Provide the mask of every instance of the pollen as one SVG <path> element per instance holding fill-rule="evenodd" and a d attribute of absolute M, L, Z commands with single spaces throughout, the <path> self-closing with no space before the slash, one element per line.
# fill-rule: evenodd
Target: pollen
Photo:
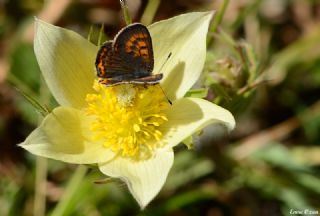
<path fill-rule="evenodd" d="M 159 84 L 153 85 L 145 85 L 123 84 L 112 86 L 108 86 L 95 82 L 93 87 L 95 93 L 86 95 L 87 106 L 86 111 L 87 115 L 92 116 L 93 120 L 90 126 L 93 141 L 99 141 L 105 148 L 109 148 L 118 155 L 136 160 L 146 159 L 153 155 L 154 151 L 162 146 L 160 141 L 163 135 L 160 129 L 161 125 L 168 121 L 165 110 L 170 106 Z"/>

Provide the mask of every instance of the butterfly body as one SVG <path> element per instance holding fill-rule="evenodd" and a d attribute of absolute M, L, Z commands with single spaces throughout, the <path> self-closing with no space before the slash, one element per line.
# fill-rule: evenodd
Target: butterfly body
<path fill-rule="evenodd" d="M 113 41 L 108 41 L 103 44 L 99 50 L 96 59 L 95 66 L 96 64 L 97 75 L 100 79 L 100 82 L 108 86 L 126 83 L 141 84 L 157 84 L 162 78 L 162 74 L 152 74 L 154 66 L 154 60 L 151 36 L 147 28 L 143 25 L 139 23 L 134 23 L 122 29 L 115 37 Z"/>

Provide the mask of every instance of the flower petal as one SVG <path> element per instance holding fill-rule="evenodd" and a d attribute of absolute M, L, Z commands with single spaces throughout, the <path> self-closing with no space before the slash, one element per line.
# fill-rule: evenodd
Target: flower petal
<path fill-rule="evenodd" d="M 137 201 L 142 209 L 156 196 L 162 187 L 166 180 L 169 171 L 173 163 L 174 155 L 172 149 L 166 151 L 158 151 L 153 158 L 143 161 L 133 161 L 129 159 L 126 159 L 119 157 L 116 158 L 110 162 L 103 164 L 99 165 L 100 170 L 105 174 L 111 177 L 120 178 L 127 184 L 130 191 L 133 196 Z"/>
<path fill-rule="evenodd" d="M 173 103 L 172 108 L 168 110 L 167 117 L 169 121 L 161 126 L 160 130 L 164 133 L 163 141 L 166 145 L 167 148 L 171 148 L 179 143 L 198 130 L 199 130 L 210 124 L 214 123 L 218 123 L 222 124 L 226 126 L 228 130 L 232 130 L 235 126 L 235 120 L 232 114 L 227 110 L 219 106 L 205 100 L 196 98 L 185 98 L 177 100 Z"/>
<path fill-rule="evenodd" d="M 85 164 L 105 162 L 113 158 L 115 154 L 103 147 L 103 145 L 99 143 L 90 143 L 87 138 L 89 133 L 88 124 L 89 126 L 89 119 L 80 111 L 72 108 L 62 107 L 58 107 L 50 114 L 45 118 L 40 126 L 32 132 L 20 146 L 33 154 L 40 156 L 77 164 Z"/>
<path fill-rule="evenodd" d="M 36 19 L 35 32 L 34 49 L 36 56 L 38 62 L 43 75 L 48 86 L 58 103 L 63 106 L 72 106 L 76 108 L 84 107 L 85 102 L 85 95 L 92 91 L 93 80 L 95 76 L 94 65 L 95 58 L 98 48 L 76 33 L 47 23 L 43 21 Z"/>
<path fill-rule="evenodd" d="M 170 100 L 174 100 L 183 97 L 188 90 L 192 87 L 199 77 L 202 71 L 204 65 L 206 54 L 206 37 L 209 23 L 214 12 L 195 12 L 182 15 L 152 24 L 149 28 L 152 38 L 154 49 L 155 64 L 154 73 L 164 73 L 164 78 L 162 82 L 163 87 Z M 160 71 L 161 66 L 164 64 L 169 53 L 172 53 L 171 57 L 165 65 L 162 71 Z"/>

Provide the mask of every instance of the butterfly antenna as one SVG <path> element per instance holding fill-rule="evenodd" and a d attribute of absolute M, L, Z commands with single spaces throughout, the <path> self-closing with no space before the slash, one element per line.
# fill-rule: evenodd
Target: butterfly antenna
<path fill-rule="evenodd" d="M 170 58 L 172 54 L 172 53 L 171 51 L 162 65 L 159 71 L 159 73 L 160 73 L 164 66 L 168 61 Z M 163 93 L 166 97 L 166 98 L 170 104 L 171 106 L 172 104 L 172 102 L 171 101 L 166 94 L 161 86 L 162 85 L 159 85 Z"/>
<path fill-rule="evenodd" d="M 166 94 L 161 86 L 162 85 L 159 85 L 161 89 L 167 100 L 170 104 L 171 106 L 172 104 L 172 102 L 171 101 Z"/>
<path fill-rule="evenodd" d="M 170 52 L 167 57 L 165 61 L 163 63 L 160 68 L 159 73 L 161 72 L 164 66 L 168 61 L 170 58 L 172 54 L 172 52 Z"/>

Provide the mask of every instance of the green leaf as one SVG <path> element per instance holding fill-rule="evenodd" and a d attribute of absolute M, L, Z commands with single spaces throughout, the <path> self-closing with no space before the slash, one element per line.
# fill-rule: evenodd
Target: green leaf
<path fill-rule="evenodd" d="M 320 194 L 320 180 L 319 176 L 314 176 L 310 174 L 302 173 L 296 173 L 295 176 L 296 177 L 295 180 L 296 181 L 298 182 L 306 188 L 307 188 L 311 191 L 315 193 Z"/>
<path fill-rule="evenodd" d="M 320 38 L 320 28 L 314 28 L 314 30 L 305 35 L 295 42 L 275 55 L 273 57 L 273 64 L 265 71 L 265 75 L 266 79 L 271 81 L 275 84 L 279 83 L 286 77 L 288 72 L 291 67 L 299 63 L 308 62 L 312 61 L 319 58 L 320 54 L 320 46 L 319 42 Z"/>
<path fill-rule="evenodd" d="M 178 152 L 175 156 L 175 162 L 171 170 L 167 181 L 164 187 L 164 190 L 173 190 L 177 189 L 182 186 L 194 181 L 210 173 L 214 170 L 214 166 L 213 162 L 208 159 L 203 158 L 199 158 L 194 152 L 190 151 L 184 151 L 182 152 Z"/>
<path fill-rule="evenodd" d="M 201 88 L 199 89 L 191 89 L 186 93 L 185 97 L 203 98 L 205 98 L 208 94 L 208 89 L 206 88 Z"/>
<path fill-rule="evenodd" d="M 46 107 L 40 104 L 41 103 L 37 101 L 37 100 L 30 96 L 26 93 L 24 92 L 20 89 L 16 87 L 16 89 L 35 109 L 37 111 L 44 117 L 51 112 L 50 111 L 47 107 Z"/>
<path fill-rule="evenodd" d="M 300 171 L 305 172 L 309 172 L 312 170 L 311 169 L 303 164 L 296 161 L 292 155 L 291 155 L 289 150 L 283 145 L 277 143 L 273 143 L 266 146 L 258 150 L 251 155 L 252 158 L 256 159 L 263 160 L 273 165 L 286 169 L 286 170 L 295 172 Z"/>
<path fill-rule="evenodd" d="M 295 159 L 300 162 L 307 165 L 320 165 L 320 147 L 315 146 L 311 147 L 300 146 L 292 149 L 292 154 Z"/>

